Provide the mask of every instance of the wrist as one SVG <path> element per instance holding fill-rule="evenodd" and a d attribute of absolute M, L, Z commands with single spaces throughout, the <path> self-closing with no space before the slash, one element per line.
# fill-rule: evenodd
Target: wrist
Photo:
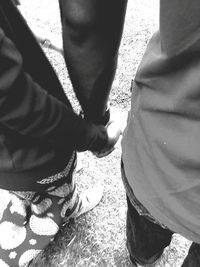
<path fill-rule="evenodd" d="M 106 126 L 110 120 L 110 105 L 108 104 L 106 109 L 103 115 L 99 116 L 90 115 L 86 113 L 85 115 L 83 111 L 80 112 L 81 117 L 88 121 L 89 121 L 97 125 L 101 125 Z"/>
<path fill-rule="evenodd" d="M 101 150 L 107 146 L 108 141 L 108 137 L 107 132 L 104 126 L 100 125 L 94 125 L 96 133 L 96 136 L 91 145 L 89 150 L 93 152 L 101 151 Z"/>

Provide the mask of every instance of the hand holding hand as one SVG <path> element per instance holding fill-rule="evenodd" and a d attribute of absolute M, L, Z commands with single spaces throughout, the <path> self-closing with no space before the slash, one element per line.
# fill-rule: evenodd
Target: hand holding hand
<path fill-rule="evenodd" d="M 106 125 L 107 136 L 108 138 L 106 146 L 99 152 L 93 152 L 93 153 L 96 157 L 101 158 L 106 156 L 112 152 L 115 148 L 115 146 L 117 142 L 119 139 L 120 135 L 122 135 L 122 130 L 119 123 L 115 120 L 112 121 L 111 120 L 107 126 Z"/>

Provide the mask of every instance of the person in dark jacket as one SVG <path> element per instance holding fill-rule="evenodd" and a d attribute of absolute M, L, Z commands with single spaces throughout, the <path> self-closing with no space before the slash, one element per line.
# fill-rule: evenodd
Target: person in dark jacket
<path fill-rule="evenodd" d="M 88 150 L 105 155 L 111 151 L 120 134 L 120 130 L 113 132 L 113 124 L 108 122 L 97 125 L 76 115 L 62 88 L 56 75 L 40 47 L 14 3 L 10 0 L 1 0 L 0 5 L 0 266 L 27 266 L 32 259 L 41 252 L 54 237 L 61 225 L 71 218 L 75 218 L 96 206 L 101 198 L 103 191 L 99 189 L 90 189 L 79 196 L 76 190 L 76 186 L 73 180 L 73 173 L 76 163 L 76 151 L 83 151 Z M 101 120 L 104 120 L 104 113 Z"/>

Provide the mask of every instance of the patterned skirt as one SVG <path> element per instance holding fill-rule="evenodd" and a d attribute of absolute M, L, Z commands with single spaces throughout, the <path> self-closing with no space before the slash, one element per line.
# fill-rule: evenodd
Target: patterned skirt
<path fill-rule="evenodd" d="M 47 189 L 43 192 L 23 191 L 9 191 L 0 189 L 0 266 L 2 267 L 15 266 L 24 267 L 28 266 L 30 261 L 35 257 L 53 240 L 61 225 L 67 221 L 70 218 L 75 216 L 81 205 L 73 179 L 73 173 L 76 162 L 76 155 L 74 152 L 65 169 L 61 172 L 53 176 L 41 180 L 36 183 L 43 185 L 47 185 Z"/>

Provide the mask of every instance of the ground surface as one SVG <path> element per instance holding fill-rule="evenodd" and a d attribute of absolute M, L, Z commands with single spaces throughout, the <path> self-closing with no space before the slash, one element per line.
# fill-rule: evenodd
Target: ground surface
<path fill-rule="evenodd" d="M 119 144 L 117 148 L 109 157 L 98 160 L 89 153 L 83 153 L 79 154 L 79 162 L 81 162 L 81 166 L 76 176 L 80 190 L 99 183 L 104 186 L 104 196 L 99 206 L 93 211 L 79 219 L 75 224 L 73 223 L 64 228 L 56 239 L 36 262 L 34 266 L 68 266 L 73 267 L 86 266 L 114 266 L 125 267 L 130 265 L 125 244 L 125 230 L 126 208 L 125 194 L 121 180 L 120 173 L 120 158 L 121 152 Z M 120 51 L 118 68 L 111 95 L 111 105 L 121 113 L 120 117 L 125 121 L 127 112 L 130 106 L 130 83 L 135 74 L 136 69 L 144 52 L 147 43 L 152 34 L 158 28 L 158 0 L 130 0 L 129 2 L 124 33 Z M 59 41 L 60 37 L 60 25 L 58 8 L 56 0 L 22 0 L 22 5 L 21 9 L 31 27 L 37 26 L 44 31 L 47 36 L 51 33 L 55 34 Z M 155 266 L 180 267 L 190 242 L 178 235 L 174 235 L 172 243 L 166 250 L 161 261 Z M 48 49 L 44 48 L 60 79 L 66 92 L 77 111 L 78 105 L 73 94 L 68 76 L 63 59 L 59 54 Z M 69 241 L 73 238 L 72 242 Z"/>

